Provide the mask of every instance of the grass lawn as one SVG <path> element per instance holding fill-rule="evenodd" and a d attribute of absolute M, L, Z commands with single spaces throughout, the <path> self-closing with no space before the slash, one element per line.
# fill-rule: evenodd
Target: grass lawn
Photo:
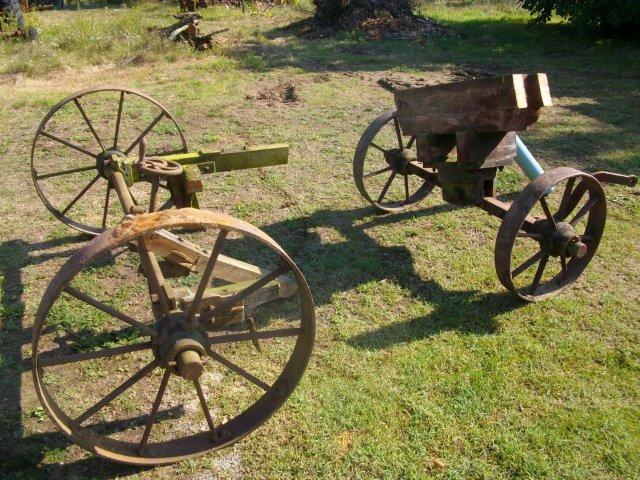
<path fill-rule="evenodd" d="M 511 6 L 517 2 L 431 1 L 423 5 L 423 13 L 447 26 L 454 35 L 420 41 L 365 40 L 352 34 L 306 41 L 287 26 L 311 15 L 309 4 L 263 10 L 204 9 L 203 31 L 225 29 L 213 51 L 199 53 L 155 38 L 146 28 L 170 24 L 176 5 L 146 2 L 127 9 L 80 3 L 83 9 L 32 13 L 28 19 L 42 30 L 39 40 L 30 44 L 0 43 L 0 342 L 0 473 L 8 479 L 390 478 L 621 478 L 640 478 L 640 197 L 637 190 L 607 185 L 608 217 L 603 242 L 585 274 L 569 292 L 539 304 L 522 304 L 505 291 L 496 278 L 492 255 L 499 221 L 478 210 L 447 206 L 436 191 L 420 204 L 400 214 L 380 216 L 359 196 L 350 174 L 354 148 L 364 128 L 394 101 L 375 81 L 384 76 L 413 76 L 435 81 L 452 81 L 478 69 L 505 72 L 547 72 L 555 105 L 522 137 L 545 168 L 567 164 L 586 171 L 607 170 L 640 175 L 640 43 L 580 38 L 564 23 L 529 26 L 527 13 Z M 111 84 L 136 88 L 156 97 L 172 112 L 185 132 L 191 150 L 286 142 L 292 146 L 288 166 L 207 176 L 201 206 L 238 216 L 265 230 L 290 254 L 306 276 L 317 306 L 317 338 L 311 363 L 295 393 L 267 424 L 231 448 L 193 460 L 154 469 L 129 468 L 92 457 L 58 433 L 37 400 L 30 372 L 31 332 L 34 316 L 47 283 L 68 257 L 87 240 L 53 218 L 38 199 L 32 183 L 29 162 L 32 135 L 43 116 L 57 101 L 78 89 Z M 499 177 L 498 190 L 510 200 L 527 183 L 517 169 L 509 167 Z M 81 399 L 85 393 L 67 377 L 57 380 L 70 399 Z M 99 289 L 117 273 L 107 268 L 86 281 Z M 106 373 L 86 368 L 78 374 L 85 379 L 102 378 Z M 280 92 L 295 90 L 295 101 L 282 102 Z M 75 312 L 85 327 L 100 321 Z M 134 397 L 117 404 L 124 409 L 136 409 Z"/>

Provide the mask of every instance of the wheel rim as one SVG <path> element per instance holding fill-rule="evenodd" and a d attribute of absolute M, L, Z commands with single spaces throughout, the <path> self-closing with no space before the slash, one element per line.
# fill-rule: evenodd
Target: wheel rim
<path fill-rule="evenodd" d="M 606 199 L 601 185 L 594 177 L 572 168 L 564 167 L 548 171 L 529 184 L 516 199 L 505 216 L 498 232 L 495 254 L 495 264 L 498 277 L 503 285 L 515 295 L 526 301 L 539 301 L 561 293 L 572 285 L 583 272 L 595 254 L 601 239 L 606 219 Z"/>
<path fill-rule="evenodd" d="M 121 212 L 114 205 L 112 189 L 102 174 L 101 164 L 113 153 L 120 155 L 134 155 L 143 135 L 150 143 L 153 156 L 168 153 L 187 152 L 187 145 L 183 133 L 172 115 L 158 102 L 151 97 L 136 90 L 113 87 L 103 87 L 80 91 L 62 100 L 49 111 L 40 124 L 34 137 L 31 152 L 31 170 L 33 182 L 40 199 L 54 216 L 67 225 L 82 232 L 94 235 L 101 233 L 105 228 L 121 219 Z M 143 185 L 137 186 L 139 199 L 149 198 Z"/>
<path fill-rule="evenodd" d="M 399 211 L 419 202 L 427 196 L 435 186 L 435 181 L 426 180 L 407 172 L 406 165 L 407 161 L 415 159 L 415 137 L 411 137 L 408 141 L 404 143 L 394 109 L 383 113 L 368 126 L 360 139 L 354 156 L 353 171 L 355 183 L 362 196 L 379 210 L 386 212 L 394 212 Z"/>
<path fill-rule="evenodd" d="M 95 454 L 108 459 L 136 465 L 157 465 L 171 463 L 221 448 L 237 441 L 265 422 L 285 401 L 298 383 L 306 367 L 313 346 L 315 315 L 311 293 L 301 272 L 282 249 L 268 236 L 245 222 L 223 214 L 188 208 L 141 215 L 95 238 L 73 256 L 56 275 L 46 290 L 36 316 L 33 344 L 33 376 L 38 396 L 50 416 L 67 437 Z M 164 364 L 166 359 L 155 346 L 161 341 L 172 342 L 171 338 L 157 333 L 142 342 L 138 336 L 132 342 L 79 353 L 68 353 L 68 345 L 80 345 L 84 337 L 73 337 L 66 329 L 62 347 L 52 347 L 50 328 L 56 328 L 56 322 L 62 312 L 58 303 L 62 297 L 92 308 L 97 307 L 85 298 L 86 294 L 68 284 L 87 281 L 83 272 L 101 255 L 127 245 L 132 240 L 139 242 L 151 233 L 168 229 L 198 229 L 202 236 L 202 227 L 227 232 L 215 244 L 210 257 L 216 257 L 222 250 L 225 241 L 241 249 L 245 240 L 261 245 L 264 250 L 272 253 L 280 264 L 275 274 L 286 271 L 293 275 L 298 297 L 285 305 L 283 312 L 294 306 L 300 310 L 298 324 L 286 323 L 285 328 L 279 328 L 278 317 L 267 310 L 268 323 L 244 332 L 229 332 L 227 328 L 207 331 L 208 342 L 205 369 L 224 369 L 233 383 L 244 382 L 246 391 L 236 386 L 228 393 L 223 388 L 227 379 L 217 380 L 216 397 L 232 399 L 228 412 L 238 410 L 237 414 L 226 413 L 219 418 L 203 399 L 205 383 L 198 380 L 186 392 L 187 398 L 199 405 L 204 418 L 200 419 L 201 431 L 181 435 L 180 419 L 160 411 L 168 385 L 178 391 L 190 381 L 175 374 L 176 365 Z M 259 345 L 262 351 L 273 348 L 268 359 L 278 358 L 283 365 L 281 372 L 269 363 L 259 376 L 270 374 L 275 380 L 264 381 L 249 370 L 256 370 L 251 358 L 242 363 L 233 357 L 245 351 L 241 347 Z M 111 366 L 109 382 L 116 389 L 105 388 L 107 395 L 92 395 L 95 385 L 84 380 L 86 364 L 99 360 Z M 124 393 L 135 399 L 144 398 L 148 401 L 139 411 L 146 409 L 147 417 L 111 420 L 122 414 L 119 403 Z M 118 308 L 110 317 L 142 332 L 143 337 L 159 323 L 138 321 Z M 61 369 L 70 369 L 74 382 L 72 399 L 66 398 L 64 386 L 50 381 L 52 377 L 65 378 Z M 135 367 L 133 375 L 121 375 L 113 366 L 125 368 L 120 359 L 134 354 L 141 368 Z M 127 427 L 110 434 L 102 434 L 118 422 Z M 182 344 L 176 341 L 167 349 L 178 353 Z M 150 372 L 163 370 L 162 378 L 150 378 Z M 277 342 L 288 342 L 283 354 Z M 198 338 L 199 326 L 189 338 Z M 242 236 L 243 240 L 226 237 L 233 234 Z M 169 404 L 175 403 L 174 392 L 169 398 Z M 71 338 L 80 338 L 79 343 L 70 342 Z M 145 390 L 147 383 L 154 388 Z M 103 303 L 98 309 L 105 312 Z M 254 368 L 245 367 L 248 361 Z"/>

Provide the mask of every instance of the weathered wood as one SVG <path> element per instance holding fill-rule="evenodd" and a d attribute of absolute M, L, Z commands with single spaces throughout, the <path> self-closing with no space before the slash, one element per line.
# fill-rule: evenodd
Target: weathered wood
<path fill-rule="evenodd" d="M 185 165 L 183 168 L 182 178 L 183 176 L 185 190 L 187 194 L 192 194 L 204 191 L 203 177 L 198 167 L 194 165 Z"/>
<path fill-rule="evenodd" d="M 209 253 L 192 243 L 166 230 L 159 230 L 146 237 L 146 244 L 149 249 L 169 262 L 195 272 L 202 273 L 209 259 Z M 220 254 L 213 270 L 213 277 L 228 282 L 234 283 L 252 280 L 256 280 L 269 273 L 269 271 L 248 263 Z M 283 276 L 277 279 L 280 286 L 281 297 L 285 298 L 294 294 L 297 290 L 297 285 L 287 277 Z"/>
<path fill-rule="evenodd" d="M 470 168 L 489 168 L 507 165 L 511 163 L 516 156 L 515 132 L 479 132 L 468 130 L 456 132 L 456 151 L 458 161 L 464 163 Z"/>
<path fill-rule="evenodd" d="M 397 109 L 397 116 L 404 135 L 423 135 L 429 133 L 449 133 L 470 129 L 483 132 L 500 131 L 520 131 L 537 121 L 539 108 L 552 104 L 545 73 L 529 75 L 516 74 L 507 76 L 458 82 L 401 91 L 394 93 Z"/>

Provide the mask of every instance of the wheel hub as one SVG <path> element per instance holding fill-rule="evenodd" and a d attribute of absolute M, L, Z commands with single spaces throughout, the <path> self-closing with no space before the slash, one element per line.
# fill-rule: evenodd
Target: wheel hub
<path fill-rule="evenodd" d="M 542 236 L 540 242 L 542 247 L 551 255 L 557 257 L 561 256 L 574 258 L 583 258 L 587 253 L 587 245 L 582 242 L 580 236 L 576 234 L 571 224 L 564 222 L 558 222 L 554 228 L 552 224 L 546 220 L 542 220 L 538 229 Z"/>
<path fill-rule="evenodd" d="M 120 157 L 118 158 L 126 159 L 127 157 L 125 153 L 115 148 L 111 148 L 99 154 L 96 158 L 96 167 L 101 176 L 107 178 L 107 174 L 108 166 L 111 162 L 113 156 Z"/>
<path fill-rule="evenodd" d="M 203 372 L 203 362 L 207 357 L 205 345 L 208 345 L 206 332 L 201 325 L 194 329 L 187 324 L 185 314 L 181 312 L 168 318 L 164 316 L 157 320 L 154 328 L 157 334 L 152 341 L 152 349 L 156 358 L 164 368 L 169 368 L 175 374 L 192 381 L 197 380 Z"/>
<path fill-rule="evenodd" d="M 389 150 L 385 152 L 385 159 L 389 165 L 393 167 L 397 171 L 405 173 L 407 169 L 407 167 L 411 160 L 410 155 L 410 151 L 406 149 L 401 150 L 397 148 Z"/>

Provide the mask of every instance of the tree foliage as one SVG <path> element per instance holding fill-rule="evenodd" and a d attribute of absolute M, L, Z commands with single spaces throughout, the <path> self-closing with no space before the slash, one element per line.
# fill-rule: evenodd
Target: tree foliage
<path fill-rule="evenodd" d="M 554 12 L 560 16 L 568 19 L 579 28 L 584 31 L 588 31 L 606 35 L 623 36 L 640 36 L 640 0 L 522 0 L 522 6 L 536 15 L 535 21 L 543 23 L 550 19 Z"/>

